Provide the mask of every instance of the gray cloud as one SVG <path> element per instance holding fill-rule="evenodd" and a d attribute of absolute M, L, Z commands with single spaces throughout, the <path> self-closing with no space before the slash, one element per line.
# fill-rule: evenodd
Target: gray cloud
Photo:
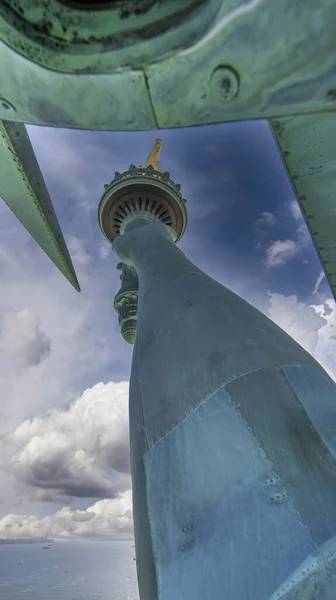
<path fill-rule="evenodd" d="M 51 407 L 57 407 L 62 411 L 85 389 L 102 380 L 107 381 L 112 373 L 117 381 L 129 377 L 131 348 L 123 342 L 113 306 L 113 297 L 120 285 L 119 273 L 115 268 L 116 259 L 110 251 L 111 260 L 102 261 L 98 255 L 99 245 L 105 242 L 96 223 L 97 202 L 104 180 L 98 172 L 95 190 L 89 189 L 85 197 L 92 210 L 95 229 L 91 231 L 89 215 L 77 206 L 73 210 L 70 172 L 66 185 L 58 185 L 60 173 L 55 173 L 55 184 L 51 190 L 53 202 L 62 227 L 65 232 L 81 280 L 82 294 L 76 293 L 20 224 L 4 202 L 0 202 L 0 267 L 3 286 L 7 293 L 0 296 L 0 371 L 2 410 L 7 414 L 7 420 L 0 418 L 0 440 L 7 441 L 7 431 L 12 431 L 21 423 L 38 415 L 46 414 Z M 62 485 L 53 487 L 53 477 L 42 477 L 40 458 L 44 451 L 39 448 L 36 460 L 25 454 L 23 463 L 17 464 L 9 466 L 13 452 L 8 444 L 0 449 L 4 500 L 0 513 L 12 512 L 15 505 L 15 492 L 20 484 L 23 499 L 21 510 L 31 511 L 40 510 L 37 503 L 50 502 L 69 504 L 74 497 L 67 494 L 93 494 L 96 498 L 110 497 L 129 486 L 129 458 L 123 454 L 124 438 L 128 440 L 127 398 L 125 402 L 126 422 L 120 440 L 116 438 L 115 464 L 118 475 L 109 481 L 110 472 L 114 470 L 112 442 L 92 437 L 96 447 L 87 449 L 88 463 L 94 458 L 90 473 L 81 479 L 81 487 L 73 487 L 74 465 L 78 463 L 78 457 L 62 463 Z M 30 308 L 25 319 L 17 317 L 26 306 Z M 15 456 L 29 443 L 16 444 Z M 45 338 L 53 340 L 51 350 L 46 361 L 48 344 Z M 106 181 L 111 179 L 111 167 L 105 159 L 105 168 L 110 174 Z M 50 470 L 54 468 L 53 457 L 48 455 Z M 37 435 L 42 449 L 42 429 Z M 50 171 L 46 178 L 50 188 Z M 79 162 L 83 168 L 82 155 Z M 69 202 L 69 207 L 61 204 Z"/>
<path fill-rule="evenodd" d="M 49 356 L 51 348 L 51 338 L 45 334 L 41 328 L 39 320 L 34 311 L 30 309 L 25 309 L 17 312 L 7 312 L 3 315 L 0 334 L 0 352 L 13 360 L 18 366 L 23 367 L 37 366 Z"/>
<path fill-rule="evenodd" d="M 92 459 L 83 450 L 72 452 L 69 447 L 66 449 L 63 447 L 43 455 L 37 455 L 34 459 L 29 462 L 23 463 L 22 459 L 13 460 L 12 465 L 13 471 L 20 482 L 25 481 L 28 485 L 46 490 L 56 490 L 61 494 L 71 497 L 77 497 L 81 498 L 90 497 L 115 497 L 117 494 L 117 488 L 113 485 L 109 479 L 100 472 L 95 464 L 92 464 Z M 39 499 L 43 500 L 46 496 L 40 495 Z M 55 500 L 60 497 L 55 495 Z"/>
<path fill-rule="evenodd" d="M 44 416 L 25 421 L 19 425 L 8 438 L 17 448 L 11 462 L 11 471 L 21 488 L 27 486 L 31 499 L 50 502 L 58 502 L 68 498 L 79 497 L 113 498 L 130 485 L 130 469 L 128 427 L 128 382 L 115 383 L 111 382 L 107 384 L 100 383 L 87 390 L 65 410 L 56 409 Z M 113 474 L 113 482 L 107 473 Z"/>

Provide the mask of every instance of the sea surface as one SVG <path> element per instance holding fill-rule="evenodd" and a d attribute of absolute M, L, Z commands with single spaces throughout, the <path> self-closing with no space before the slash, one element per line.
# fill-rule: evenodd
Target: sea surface
<path fill-rule="evenodd" d="M 63 541 L 55 540 L 49 550 L 43 550 L 43 543 L 26 544 L 0 545 L 0 600 L 138 600 L 136 574 L 135 551 L 133 547 L 133 542 L 81 541 Z"/>

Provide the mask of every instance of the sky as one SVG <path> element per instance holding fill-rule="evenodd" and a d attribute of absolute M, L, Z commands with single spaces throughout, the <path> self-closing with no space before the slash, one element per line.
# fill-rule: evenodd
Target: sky
<path fill-rule="evenodd" d="M 101 233 L 97 221 L 97 207 L 106 183 L 113 179 L 115 171 L 123 172 L 133 163 L 143 165 L 157 138 L 157 132 L 91 132 L 27 126 L 28 131 L 76 270 L 82 292 L 77 293 L 16 219 L 4 202 L 0 202 L 0 267 L 1 279 L 0 310 L 0 538 L 21 538 L 45 536 L 60 538 L 79 537 L 131 538 L 133 534 L 128 428 L 128 383 L 130 374 L 132 347 L 122 340 L 112 301 L 120 286 L 118 259 Z M 187 230 L 179 245 L 192 261 L 210 275 L 246 299 L 282 327 L 320 362 L 332 377 L 336 380 L 336 313 L 334 301 L 274 140 L 266 121 L 250 121 L 191 128 L 159 131 L 163 142 L 161 162 L 174 181 L 181 184 L 189 213 Z"/>

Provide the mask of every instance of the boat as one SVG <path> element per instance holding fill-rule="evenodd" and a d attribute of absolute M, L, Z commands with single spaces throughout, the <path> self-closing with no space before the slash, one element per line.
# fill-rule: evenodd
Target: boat
<path fill-rule="evenodd" d="M 45 545 L 43 546 L 43 550 L 48 549 L 52 548 L 51 547 L 50 543 L 49 545 Z"/>

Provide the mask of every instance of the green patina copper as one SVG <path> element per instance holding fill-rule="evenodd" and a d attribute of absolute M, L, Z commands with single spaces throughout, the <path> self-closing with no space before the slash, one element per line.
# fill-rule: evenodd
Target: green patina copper
<path fill-rule="evenodd" d="M 336 219 L 334 207 L 335 182 L 333 166 L 335 143 L 333 134 L 319 136 L 320 123 L 333 125 L 336 106 L 336 39 L 335 35 L 336 7 L 334 0 L 249 0 L 119 0 L 94 3 L 72 0 L 7 0 L 0 5 L 0 119 L 50 126 L 103 130 L 142 130 L 200 125 L 246 119 L 269 119 L 299 198 L 300 205 L 334 294 L 336 251 L 331 232 L 336 230 Z M 300 175 L 303 162 L 310 172 L 309 178 Z M 309 156 L 305 154 L 305 143 L 310 147 Z"/>
<path fill-rule="evenodd" d="M 104 186 L 105 190 L 98 207 L 98 220 L 102 232 L 109 242 L 113 242 L 115 238 L 135 228 L 154 222 L 161 222 L 169 227 L 172 237 L 176 243 L 180 240 L 185 230 L 187 222 L 186 200 L 181 196 L 180 185 L 171 180 L 170 173 L 163 171 L 160 160 L 160 155 L 162 140 L 158 138 L 146 162 L 146 167 L 131 164 L 128 170 L 121 174 L 116 172 L 113 180 Z M 118 314 L 122 337 L 129 343 L 134 344 L 137 324 L 138 292 L 138 276 L 133 266 L 123 263 L 119 263 L 117 268 L 122 271 L 121 277 L 122 285 L 115 297 L 114 307 Z"/>
<path fill-rule="evenodd" d="M 1 37 L 6 44 L 17 52 L 44 67 L 64 73 L 108 73 L 121 67 L 127 68 L 153 62 L 153 56 L 159 58 L 193 43 L 211 26 L 219 1 L 214 2 L 215 8 L 211 10 L 205 0 L 117 0 L 105 2 L 81 2 L 62 0 L 58 1 L 42 0 L 8 0 L 0 6 Z"/>
<path fill-rule="evenodd" d="M 299 204 L 331 288 L 336 297 L 336 207 L 335 196 L 336 174 L 336 120 L 335 113 L 316 115 L 304 115 L 293 118 L 289 117 L 270 121 L 271 127 L 292 180 L 293 187 L 296 193 Z"/>
<path fill-rule="evenodd" d="M 159 209 L 155 212 L 151 209 L 155 207 L 149 201 L 152 194 L 159 193 L 165 194 L 165 200 L 171 196 L 171 203 L 172 213 L 167 215 L 166 224 L 177 227 L 177 242 L 181 238 L 185 230 L 187 223 L 186 199 L 184 199 L 180 191 L 181 185 L 174 182 L 168 172 L 157 171 L 150 165 L 146 167 L 137 167 L 131 164 L 129 169 L 121 174 L 116 172 L 114 179 L 108 184 L 103 185 L 105 189 L 98 206 L 98 219 L 101 230 L 108 241 L 112 242 L 115 236 L 123 233 L 126 224 L 132 219 L 143 218 L 162 220 Z M 118 197 L 118 204 L 123 206 L 121 212 L 112 215 L 110 211 L 111 206 L 116 204 L 116 197 Z M 133 198 L 125 205 L 123 200 L 126 192 L 134 189 Z M 176 225 L 179 220 L 179 226 Z"/>
<path fill-rule="evenodd" d="M 30 142 L 25 126 L 19 123 L 7 121 L 0 121 L 0 194 L 10 208 L 40 246 L 77 291 L 80 291 L 79 284 L 54 210 L 43 178 Z"/>
<path fill-rule="evenodd" d="M 335 111 L 335 47 L 334 24 L 336 17 L 335 0 L 313 0 L 250 0 L 153 0 L 149 2 L 123 1 L 81 5 L 77 2 L 37 0 L 8 0 L 0 5 L 1 60 L 0 65 L 1 95 L 16 108 L 16 120 L 28 123 L 92 129 L 142 129 L 189 126 L 243 119 L 264 118 Z"/>
<path fill-rule="evenodd" d="M 114 307 L 118 314 L 119 325 L 121 329 L 121 333 L 125 341 L 134 345 L 137 319 L 138 295 L 138 278 L 135 268 L 124 263 L 119 263 L 117 269 L 123 271 L 120 277 L 121 281 L 121 287 L 115 297 L 114 302 Z"/>

